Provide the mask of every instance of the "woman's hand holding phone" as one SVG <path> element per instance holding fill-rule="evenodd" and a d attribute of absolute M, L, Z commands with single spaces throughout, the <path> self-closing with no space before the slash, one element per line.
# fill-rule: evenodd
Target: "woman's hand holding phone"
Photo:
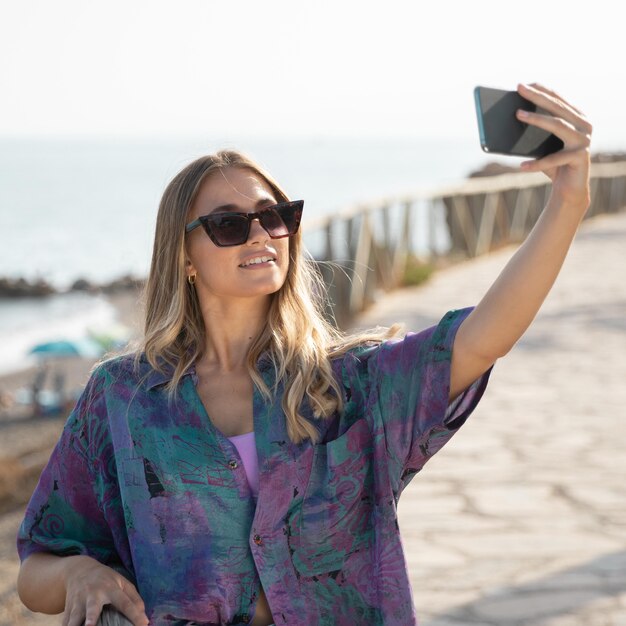
<path fill-rule="evenodd" d="M 556 93 L 536 83 L 529 85 L 519 85 L 517 90 L 520 95 L 535 104 L 550 115 L 520 110 L 516 114 L 520 121 L 552 133 L 561 139 L 564 145 L 561 150 L 538 159 L 521 162 L 521 168 L 528 172 L 543 171 L 552 181 L 553 187 L 552 194 L 567 204 L 579 206 L 584 213 L 590 201 L 589 181 L 590 161 L 590 147 L 592 128 L 584 114 Z"/>

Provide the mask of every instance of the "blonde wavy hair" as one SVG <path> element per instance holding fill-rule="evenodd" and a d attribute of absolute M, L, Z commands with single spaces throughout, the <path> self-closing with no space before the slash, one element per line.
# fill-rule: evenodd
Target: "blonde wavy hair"
<path fill-rule="evenodd" d="M 282 381 L 284 388 L 282 407 L 286 417 L 288 435 L 295 444 L 309 438 L 317 444 L 319 434 L 314 425 L 300 414 L 299 409 L 306 396 L 316 418 L 323 419 L 342 409 L 342 394 L 331 368 L 331 360 L 352 348 L 371 342 L 380 342 L 397 334 L 399 328 L 377 329 L 348 336 L 336 329 L 324 316 L 327 299 L 326 287 L 313 261 L 305 256 L 301 231 L 289 240 L 290 261 L 285 283 L 273 294 L 266 325 L 252 343 L 247 356 L 247 367 L 253 382 L 269 402 L 276 393 L 278 384 Z M 185 270 L 185 226 L 189 211 L 203 183 L 211 173 L 221 169 L 234 167 L 249 170 L 267 183 L 280 202 L 290 200 L 274 179 L 250 158 L 238 151 L 224 150 L 199 158 L 188 165 L 174 177 L 165 190 L 158 210 L 151 267 L 144 290 L 145 314 L 144 335 L 134 350 L 136 366 L 143 352 L 152 369 L 163 371 L 164 363 L 173 368 L 174 374 L 167 386 L 170 399 L 174 397 L 180 379 L 188 369 L 203 353 L 207 341 L 203 319 L 195 289 L 187 281 Z M 257 361 L 264 352 L 270 357 L 276 372 L 276 385 L 270 390 L 257 369 Z"/>

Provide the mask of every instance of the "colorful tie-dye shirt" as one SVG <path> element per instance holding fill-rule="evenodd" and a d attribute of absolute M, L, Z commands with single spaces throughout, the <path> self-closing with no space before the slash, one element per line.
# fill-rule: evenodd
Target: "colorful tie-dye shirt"
<path fill-rule="evenodd" d="M 288 439 L 280 392 L 270 404 L 255 388 L 253 399 L 253 420 L 259 467 L 259 495 L 255 503 L 238 450 L 211 422 L 198 395 L 193 370 L 182 378 L 174 404 L 169 405 L 165 386 L 173 372 L 159 373 L 142 360 L 140 372 L 133 370 L 131 357 L 117 357 L 96 368 L 66 425 L 29 504 L 17 538 L 20 559 L 40 550 L 63 555 L 86 554 L 120 571 L 135 583 L 145 603 L 150 623 L 157 626 L 246 624 L 252 619 L 262 583 L 276 626 L 409 626 L 417 623 L 397 519 L 397 505 L 401 492 L 426 463 L 455 433 L 477 404 L 486 387 L 490 370 L 448 406 L 451 351 L 456 330 L 471 309 L 450 311 L 437 326 L 399 339 L 355 349 L 334 361 L 334 371 L 343 391 L 344 411 L 326 420 L 317 420 L 305 401 L 301 412 L 321 432 L 320 442 L 295 444 Z M 270 359 L 262 357 L 257 366 L 271 388 L 275 371 Z"/>

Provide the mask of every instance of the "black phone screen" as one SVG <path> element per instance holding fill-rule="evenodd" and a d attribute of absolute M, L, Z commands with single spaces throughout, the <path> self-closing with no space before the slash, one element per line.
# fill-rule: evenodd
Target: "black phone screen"
<path fill-rule="evenodd" d="M 478 86 L 474 91 L 476 108 L 482 149 L 486 152 L 500 154 L 527 157 L 542 157 L 555 152 L 563 148 L 563 141 L 553 134 L 518 120 L 515 113 L 519 109 L 542 113 L 542 109 L 537 109 L 536 105 L 524 98 L 517 91 L 507 91 Z"/>

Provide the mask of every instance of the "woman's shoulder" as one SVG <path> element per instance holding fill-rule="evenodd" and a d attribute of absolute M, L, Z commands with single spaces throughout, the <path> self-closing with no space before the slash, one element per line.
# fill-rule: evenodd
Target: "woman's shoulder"
<path fill-rule="evenodd" d="M 137 391 L 148 391 L 172 380 L 175 373 L 175 366 L 162 356 L 157 356 L 155 366 L 150 362 L 143 351 L 129 351 L 122 354 L 113 355 L 100 361 L 92 370 L 92 378 L 105 381 L 110 388 L 119 389 L 119 385 Z"/>
<path fill-rule="evenodd" d="M 136 382 L 141 380 L 151 369 L 143 352 L 124 352 L 126 353 L 109 355 L 97 362 L 93 367 L 90 374 L 90 379 L 96 383 L 100 381 L 109 381 L 121 378 L 128 382 Z"/>
<path fill-rule="evenodd" d="M 394 339 L 386 339 L 382 337 L 373 339 L 369 337 L 365 338 L 353 338 L 349 343 L 341 347 L 330 355 L 333 370 L 337 378 L 343 381 L 344 386 L 352 387 L 356 384 L 366 384 L 370 377 L 371 362 L 376 360 L 381 348 Z"/>
<path fill-rule="evenodd" d="M 359 332 L 344 337 L 344 341 L 332 350 L 330 356 L 331 360 L 344 363 L 349 362 L 366 362 L 377 355 L 378 352 L 390 344 L 394 344 L 403 339 L 403 333 L 404 329 L 400 324 L 396 324 L 389 328 L 377 328 Z"/>

